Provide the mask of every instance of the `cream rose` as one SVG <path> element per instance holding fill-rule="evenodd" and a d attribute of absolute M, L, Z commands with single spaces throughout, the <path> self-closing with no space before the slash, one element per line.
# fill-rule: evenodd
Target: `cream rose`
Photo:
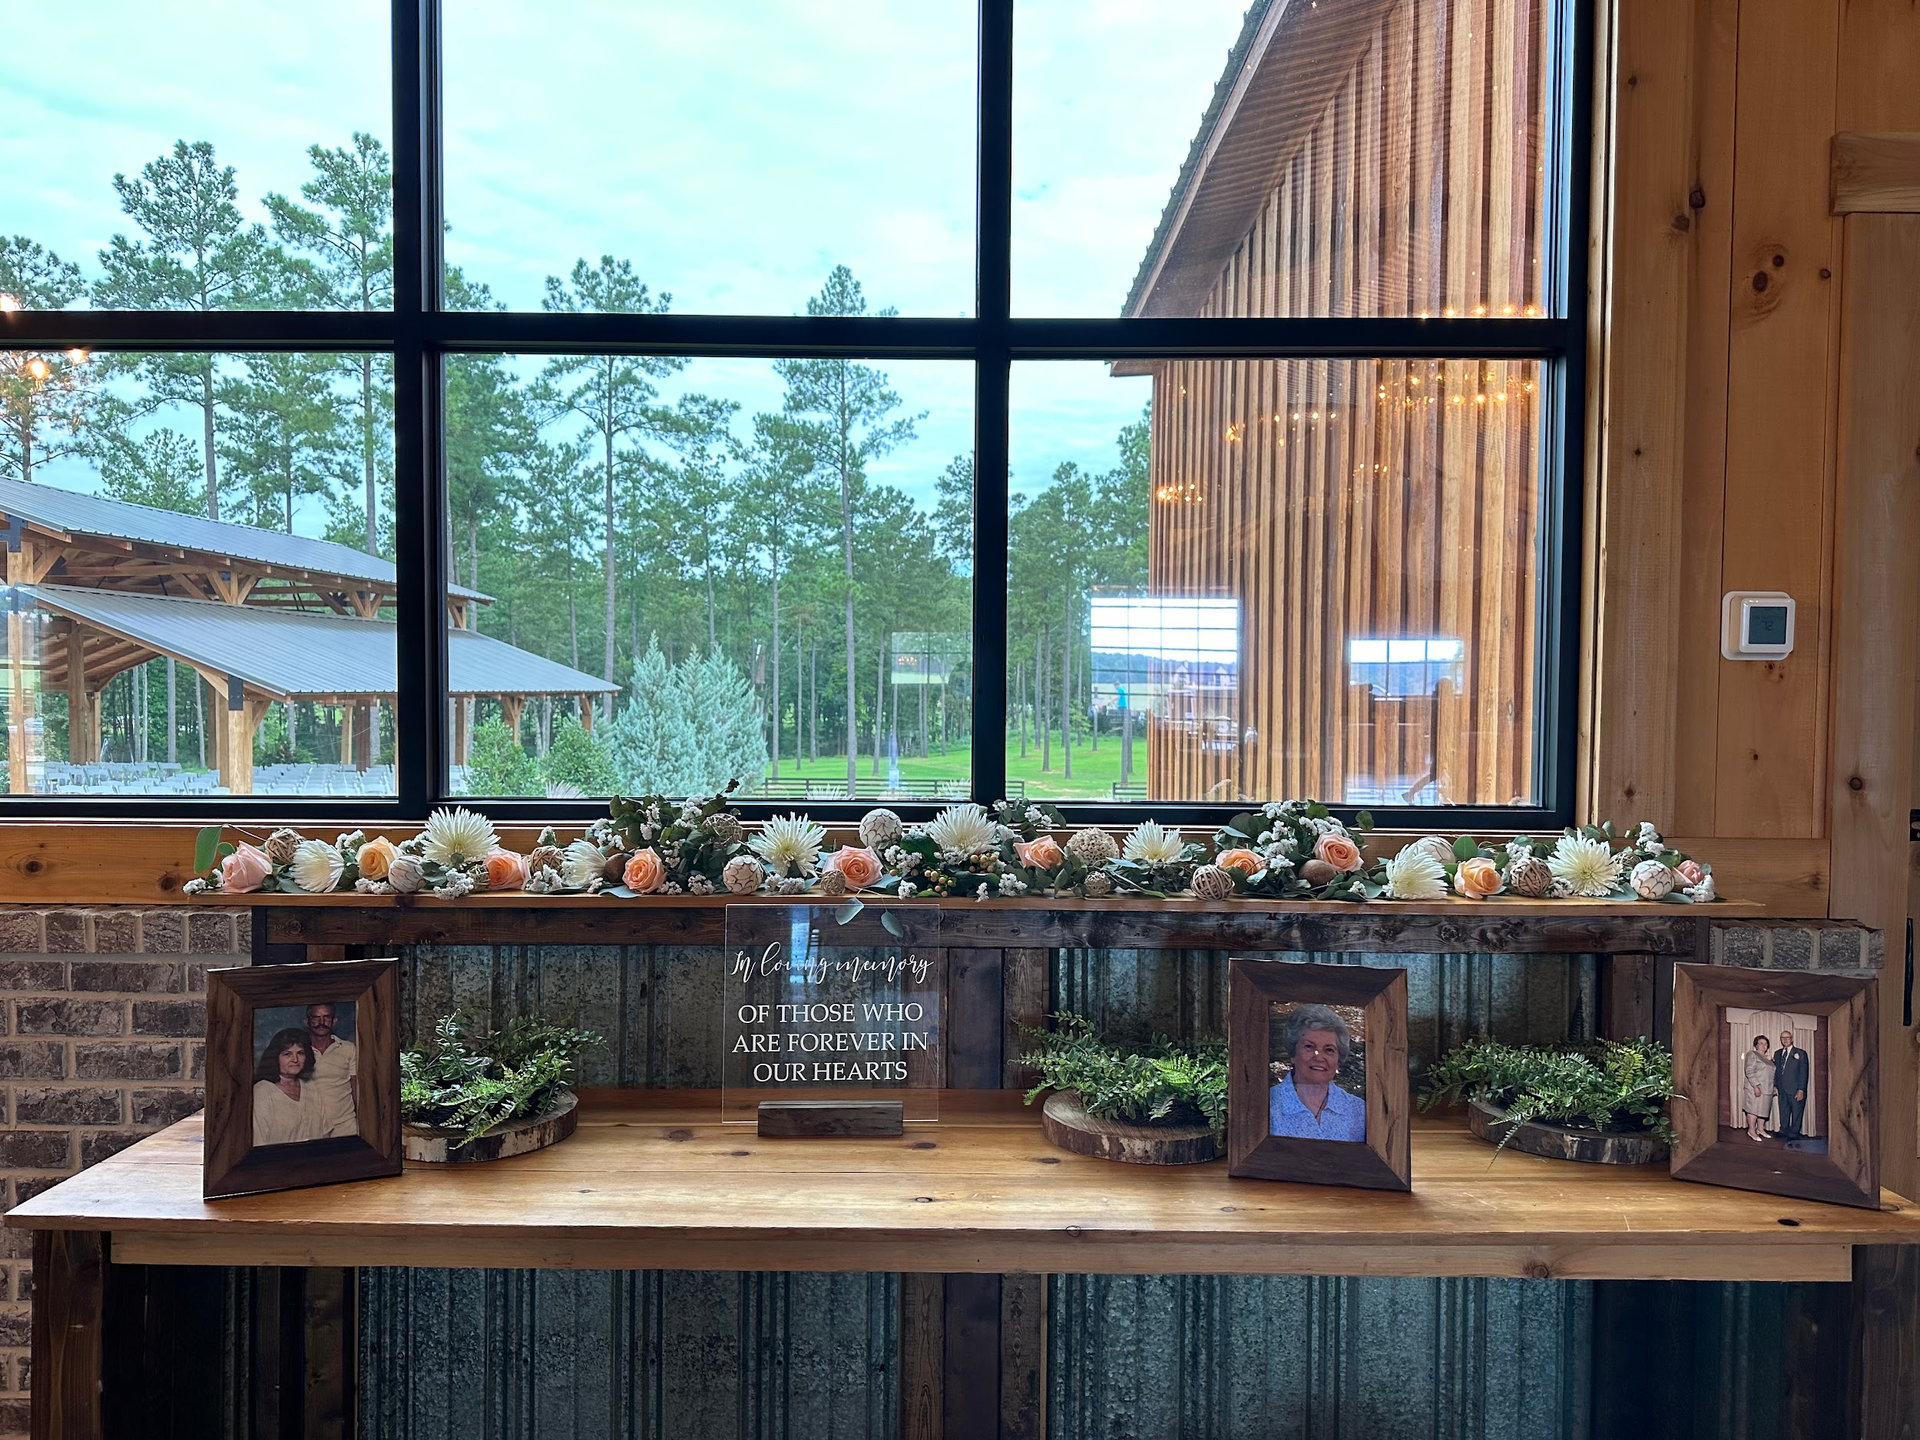
<path fill-rule="evenodd" d="M 222 890 L 231 893 L 249 893 L 258 889 L 272 871 L 272 863 L 261 849 L 249 843 L 241 843 L 219 862 Z"/>
<path fill-rule="evenodd" d="M 392 861 L 398 854 L 397 847 L 385 837 L 378 837 L 360 846 L 356 854 L 356 863 L 362 878 L 374 881 L 385 880 Z"/>
<path fill-rule="evenodd" d="M 1327 832 L 1319 837 L 1314 848 L 1314 856 L 1341 872 L 1350 872 L 1360 869 L 1362 862 L 1358 846 L 1347 836 L 1334 832 Z"/>
<path fill-rule="evenodd" d="M 1223 851 L 1216 857 L 1214 863 L 1225 869 L 1237 871 L 1246 876 L 1251 876 L 1265 870 L 1265 865 L 1260 856 L 1253 850 L 1241 846 Z"/>
<path fill-rule="evenodd" d="M 1455 872 L 1454 887 L 1457 892 L 1468 899 L 1479 900 L 1497 893 L 1502 889 L 1503 882 L 1496 866 L 1491 859 L 1476 857 L 1459 862 Z"/>
<path fill-rule="evenodd" d="M 871 886 L 880 876 L 884 868 L 870 848 L 847 846 L 833 852 L 825 861 L 825 868 L 836 871 L 842 875 L 850 889 L 857 890 Z"/>
<path fill-rule="evenodd" d="M 526 865 L 521 855 L 502 848 L 495 848 L 484 857 L 484 864 L 490 890 L 499 891 L 518 889 L 524 885 L 527 875 Z"/>

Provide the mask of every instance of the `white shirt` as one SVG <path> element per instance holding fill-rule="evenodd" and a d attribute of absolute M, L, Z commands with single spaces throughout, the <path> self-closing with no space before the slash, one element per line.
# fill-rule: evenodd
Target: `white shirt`
<path fill-rule="evenodd" d="M 253 1142 L 256 1146 L 298 1143 L 324 1138 L 329 1134 L 326 1108 L 312 1082 L 299 1082 L 300 1098 L 290 1097 L 276 1082 L 257 1081 L 253 1088 Z"/>
<path fill-rule="evenodd" d="M 321 1133 L 328 1136 L 354 1136 L 359 1134 L 352 1082 L 358 1075 L 357 1048 L 353 1042 L 337 1039 L 323 1051 L 315 1046 L 316 1063 L 311 1084 L 328 1127 Z"/>

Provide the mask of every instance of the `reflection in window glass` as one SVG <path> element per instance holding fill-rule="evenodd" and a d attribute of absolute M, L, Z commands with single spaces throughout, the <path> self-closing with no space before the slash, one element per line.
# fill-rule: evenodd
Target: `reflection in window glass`
<path fill-rule="evenodd" d="M 1358 805 L 1534 804 L 1542 482 L 1539 362 L 1270 360 L 1023 364 L 1013 370 L 1008 775 L 1035 798 L 1239 803 L 1305 796 Z"/>
<path fill-rule="evenodd" d="M 1313 5 L 1205 0 L 1172 8 L 1140 0 L 1090 7 L 1067 0 L 1018 0 L 1016 18 L 1013 293 L 1016 314 L 1172 316 L 1509 316 L 1541 313 L 1549 59 L 1558 45 L 1565 0 L 1319 0 Z"/>
<path fill-rule="evenodd" d="M 395 603 L 390 360 L 373 354 L 95 354 L 0 351 L 0 509 L 9 529 L 5 683 L 10 794 L 389 796 L 394 791 Z"/>
<path fill-rule="evenodd" d="M 738 314 L 789 314 L 832 266 L 845 263 L 907 315 L 970 314 L 973 305 L 977 40 L 974 0 L 777 0 L 749 5 L 687 4 L 677 0 L 564 0 L 540 6 L 485 0 L 449 7 L 444 26 L 448 262 L 513 309 L 549 308 L 549 285 L 569 283 L 578 259 L 590 270 L 604 254 L 630 260 L 647 291 L 608 295 L 595 308 Z"/>
<path fill-rule="evenodd" d="M 621 356 L 459 357 L 447 361 L 449 538 L 454 575 L 487 598 L 467 613 L 473 631 L 453 637 L 477 657 L 468 680 L 456 668 L 449 721 L 456 792 L 479 796 L 694 794 L 738 782 L 741 797 L 802 802 L 812 798 L 966 796 L 971 776 L 972 366 L 948 362 L 770 361 Z M 523 651 L 510 672 L 488 669 L 481 642 Z"/>
<path fill-rule="evenodd" d="M 0 226 L 0 290 L 25 307 L 184 310 L 255 309 L 380 309 L 390 307 L 389 6 L 376 0 L 344 0 L 322 8 L 206 0 L 164 13 L 146 0 L 92 0 L 81 6 L 9 6 L 0 58 L 0 149 L 7 157 L 7 214 Z"/>

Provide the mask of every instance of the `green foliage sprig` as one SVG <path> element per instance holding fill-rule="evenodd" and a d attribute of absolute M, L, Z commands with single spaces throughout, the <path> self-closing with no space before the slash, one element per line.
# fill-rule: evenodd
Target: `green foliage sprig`
<path fill-rule="evenodd" d="M 1056 1029 L 1027 1029 L 1030 1045 L 1022 1060 L 1040 1071 L 1041 1082 L 1024 1097 L 1029 1105 L 1047 1089 L 1074 1090 L 1088 1114 L 1099 1118 L 1141 1125 L 1207 1124 L 1217 1135 L 1224 1134 L 1227 1109 L 1227 1073 L 1225 1041 L 1209 1039 L 1184 1046 L 1161 1036 L 1140 1043 L 1100 1037 L 1088 1020 L 1066 1011 L 1055 1015 Z"/>
<path fill-rule="evenodd" d="M 1675 1097 L 1671 1052 L 1655 1040 L 1641 1039 L 1546 1045 L 1513 1046 L 1486 1039 L 1469 1040 L 1429 1068 L 1422 1088 L 1421 1109 L 1476 1100 L 1504 1110 L 1506 1119 L 1520 1124 L 1534 1121 L 1603 1133 L 1629 1134 L 1652 1133 L 1671 1143 L 1673 1134 L 1666 1103 Z"/>
<path fill-rule="evenodd" d="M 442 1017 L 428 1041 L 401 1053 L 401 1109 L 406 1122 L 461 1133 L 458 1149 L 498 1125 L 535 1117 L 551 1109 L 574 1082 L 579 1056 L 601 1041 L 595 1033 L 531 1017 L 519 1018 L 500 1031 L 480 1033 L 457 1016 Z"/>

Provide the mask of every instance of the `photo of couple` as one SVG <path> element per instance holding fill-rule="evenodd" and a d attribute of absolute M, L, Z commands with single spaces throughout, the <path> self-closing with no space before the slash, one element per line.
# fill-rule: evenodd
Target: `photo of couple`
<path fill-rule="evenodd" d="M 1291 1138 L 1364 1143 L 1366 1136 L 1364 1008 L 1310 1003 L 1275 1003 L 1271 1006 L 1270 1047 L 1269 1135 Z"/>
<path fill-rule="evenodd" d="M 1827 1144 L 1821 1097 L 1824 1087 L 1824 1048 L 1821 1042 L 1821 1018 L 1809 1014 L 1725 1008 L 1728 1093 L 1722 1104 L 1723 1138 L 1742 1138 L 1758 1144 L 1812 1153 L 1826 1153 Z"/>
<path fill-rule="evenodd" d="M 253 1011 L 255 1067 L 252 1091 L 253 1141 L 254 1146 L 290 1145 L 359 1134 L 357 1094 L 359 1070 L 354 1003 L 320 1002 L 303 1006 L 262 1007 Z"/>

